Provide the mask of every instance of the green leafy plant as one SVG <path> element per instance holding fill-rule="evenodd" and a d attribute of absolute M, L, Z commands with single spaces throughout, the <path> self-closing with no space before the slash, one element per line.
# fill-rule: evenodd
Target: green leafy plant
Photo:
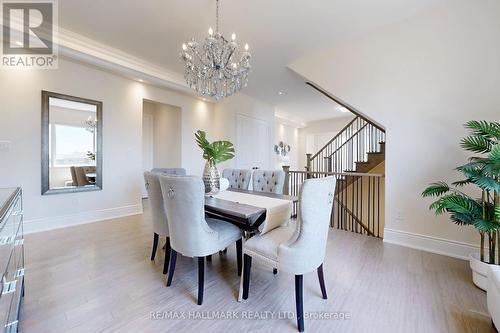
<path fill-rule="evenodd" d="M 211 143 L 206 139 L 206 132 L 199 130 L 195 133 L 196 142 L 203 152 L 203 157 L 209 164 L 213 165 L 232 159 L 234 156 L 235 151 L 234 147 L 232 143 L 228 141 L 215 141 Z"/>
<path fill-rule="evenodd" d="M 481 155 L 470 157 L 468 163 L 455 168 L 464 175 L 464 179 L 451 184 L 451 186 L 444 182 L 431 183 L 422 193 L 422 197 L 437 197 L 438 199 L 431 204 L 429 209 L 434 210 L 437 215 L 448 213 L 455 224 L 472 226 L 477 229 L 481 237 L 480 260 L 485 262 L 485 238 L 488 237 L 489 258 L 487 263 L 494 264 L 500 264 L 500 251 L 498 251 L 498 257 L 495 262 L 495 252 L 500 246 L 500 122 L 470 121 L 464 125 L 470 131 L 469 135 L 461 140 L 461 148 Z M 478 187 L 481 191 L 481 198 L 474 198 L 460 189 L 470 185 Z"/>

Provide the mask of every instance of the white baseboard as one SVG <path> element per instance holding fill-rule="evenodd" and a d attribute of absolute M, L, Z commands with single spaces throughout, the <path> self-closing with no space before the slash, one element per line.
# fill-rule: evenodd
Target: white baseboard
<path fill-rule="evenodd" d="M 424 251 L 443 255 L 461 259 L 468 260 L 470 253 L 479 252 L 479 246 L 471 244 L 445 239 L 407 232 L 385 228 L 384 231 L 384 237 L 383 241 L 386 243 L 394 244 Z"/>
<path fill-rule="evenodd" d="M 61 216 L 49 217 L 40 219 L 26 220 L 24 222 L 24 233 L 27 234 L 51 230 L 89 223 L 91 223 L 106 220 L 114 219 L 127 216 L 142 214 L 143 210 L 142 204 L 132 205 L 85 212 Z"/>

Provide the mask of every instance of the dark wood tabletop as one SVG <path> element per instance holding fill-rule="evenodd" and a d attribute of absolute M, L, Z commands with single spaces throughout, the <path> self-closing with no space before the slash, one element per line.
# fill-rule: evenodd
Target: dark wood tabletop
<path fill-rule="evenodd" d="M 208 217 L 216 218 L 226 221 L 235 225 L 246 231 L 256 231 L 261 224 L 265 221 L 266 215 L 266 209 L 249 205 L 226 200 L 208 196 L 205 199 L 205 211 Z M 293 196 L 270 193 L 255 191 L 236 189 L 227 189 L 230 191 L 250 194 L 292 201 L 294 202 L 298 201 L 298 198 Z"/>

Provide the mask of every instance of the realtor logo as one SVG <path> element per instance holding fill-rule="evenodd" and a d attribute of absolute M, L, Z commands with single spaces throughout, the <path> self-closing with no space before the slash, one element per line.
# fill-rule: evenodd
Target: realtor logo
<path fill-rule="evenodd" d="M 54 41 L 57 13 L 57 3 L 53 0 L 38 1 L 2 1 L 2 52 L 1 67 L 6 68 L 41 68 L 48 69 L 57 68 L 57 45 Z"/>

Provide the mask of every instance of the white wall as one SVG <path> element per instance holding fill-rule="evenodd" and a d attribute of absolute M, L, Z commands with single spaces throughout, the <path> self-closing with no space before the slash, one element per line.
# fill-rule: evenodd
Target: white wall
<path fill-rule="evenodd" d="M 180 167 L 182 163 L 182 135 L 181 131 L 182 119 L 182 112 L 180 108 L 160 103 L 145 101 L 143 111 L 153 117 L 154 126 L 153 127 L 153 168 L 173 168 Z"/>
<path fill-rule="evenodd" d="M 307 123 L 305 127 L 303 127 L 298 130 L 298 160 L 299 170 L 303 171 L 306 166 L 306 154 L 309 153 L 315 154 L 321 147 L 315 151 L 308 151 L 307 146 L 307 142 L 308 136 L 313 135 L 320 135 L 326 133 L 335 133 L 340 131 L 355 117 L 350 115 L 349 116 L 343 117 L 326 119 Z M 333 135 L 329 138 L 329 139 L 333 139 Z"/>
<path fill-rule="evenodd" d="M 401 23 L 391 26 L 322 54 L 301 60 L 291 65 L 294 70 L 383 124 L 387 130 L 386 175 L 386 240 L 462 257 L 478 243 L 479 237 L 472 228 L 455 226 L 445 217 L 436 218 L 427 208 L 431 200 L 421 199 L 420 194 L 428 183 L 442 179 L 448 181 L 461 179 L 459 174 L 453 171 L 454 167 L 465 162 L 468 155 L 459 148 L 459 141 L 466 133 L 461 125 L 470 119 L 499 120 L 500 95 L 497 90 L 500 85 L 500 2 L 495 0 L 481 0 L 475 1 L 457 0 L 451 5 L 425 13 Z"/>
<path fill-rule="evenodd" d="M 289 153 L 284 157 L 280 155 L 273 154 L 275 168 L 280 170 L 284 164 L 290 166 L 290 170 L 299 170 L 299 130 L 298 126 L 290 122 L 285 119 L 279 117 L 275 117 L 275 138 L 273 143 L 273 147 L 281 141 L 288 145 L 290 145 L 291 149 Z"/>
<path fill-rule="evenodd" d="M 274 108 L 267 104 L 257 100 L 242 93 L 238 93 L 223 100 L 215 105 L 215 130 L 216 136 L 210 136 L 209 140 L 228 140 L 234 143 L 237 154 L 244 154 L 244 150 L 240 151 L 237 140 L 237 114 L 242 115 L 259 120 L 268 124 L 270 133 L 268 142 L 262 150 L 262 154 L 266 154 L 268 162 L 263 168 L 269 169 L 274 167 L 273 159 L 274 121 Z M 238 167 L 236 158 L 221 164 L 218 169 L 222 170 L 225 168 L 234 168 Z"/>
<path fill-rule="evenodd" d="M 0 150 L 0 187 L 19 186 L 23 188 L 25 209 L 26 227 L 27 231 L 40 230 L 141 212 L 142 160 L 142 137 L 141 130 L 143 98 L 180 107 L 182 111 L 182 165 L 189 173 L 201 175 L 204 163 L 195 143 L 193 134 L 198 129 L 212 131 L 214 118 L 214 105 L 182 94 L 146 85 L 86 66 L 61 59 L 58 70 L 0 70 L 0 141 L 11 141 L 11 150 Z M 41 89 L 103 101 L 103 191 L 93 192 L 40 196 L 40 163 Z"/>

